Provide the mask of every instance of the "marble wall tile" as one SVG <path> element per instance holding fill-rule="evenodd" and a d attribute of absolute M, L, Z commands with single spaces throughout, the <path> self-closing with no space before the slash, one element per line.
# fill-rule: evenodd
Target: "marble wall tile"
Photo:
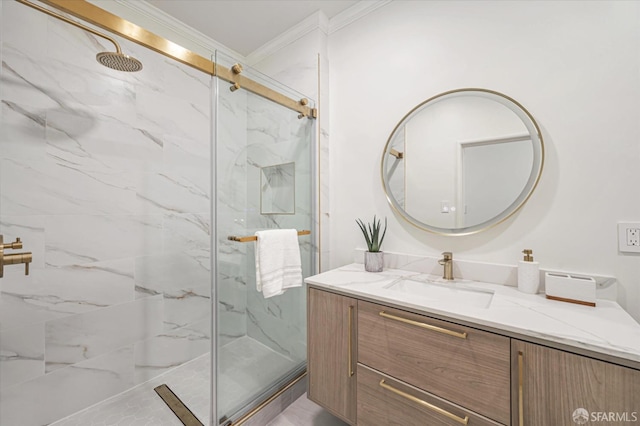
<path fill-rule="evenodd" d="M 162 217 L 158 216 L 82 215 L 52 215 L 46 217 L 46 264 L 52 266 L 62 266 L 97 262 L 105 260 L 124 258 L 131 258 L 142 255 L 162 252 Z"/>
<path fill-rule="evenodd" d="M 211 351 L 210 319 L 208 318 L 178 329 L 165 331 L 157 336 L 135 343 L 135 383 L 142 383 L 200 356 Z"/>
<path fill-rule="evenodd" d="M 65 100 L 58 98 L 57 94 L 49 91 L 48 87 L 54 85 L 48 72 L 49 62 L 27 55 L 24 50 L 18 49 L 4 44 L 2 60 L 2 84 L 1 91 L 3 103 L 19 105 L 33 114 L 44 116 L 45 111 L 62 108 Z"/>
<path fill-rule="evenodd" d="M 0 388 L 5 388 L 34 378 L 43 375 L 45 371 L 44 364 L 44 328 L 43 324 L 35 324 L 37 325 L 9 329 L 0 332 Z"/>
<path fill-rule="evenodd" d="M 164 164 L 170 168 L 174 168 L 178 170 L 185 169 L 197 169 L 205 176 L 209 177 L 211 169 L 210 165 L 211 157 L 210 141 L 203 138 L 196 140 L 185 138 L 169 136 L 165 136 L 163 142 Z"/>
<path fill-rule="evenodd" d="M 99 357 L 64 368 L 26 382 L 0 390 L 0 424 L 5 425 L 36 426 L 46 425 L 125 390 L 133 385 L 133 347 L 125 347 Z"/>
<path fill-rule="evenodd" d="M 306 359 L 306 292 L 304 287 L 287 290 L 283 295 L 267 299 L 264 299 L 261 293 L 254 291 L 247 291 L 247 335 L 257 340 L 265 345 L 295 361 L 300 361 Z"/>
<path fill-rule="evenodd" d="M 194 249 L 209 250 L 211 244 L 210 239 L 211 227 L 209 214 L 191 213 L 170 213 L 163 216 L 163 243 L 166 251 L 181 251 Z"/>
<path fill-rule="evenodd" d="M 152 171 L 161 170 L 164 156 L 164 140 L 162 136 L 137 127 L 119 122 L 102 115 L 91 115 L 72 113 L 65 111 L 47 111 L 46 115 L 47 123 L 46 133 L 47 143 L 47 155 L 62 162 L 81 165 L 85 168 L 111 169 L 122 172 L 134 170 L 145 171 Z M 132 176 L 130 186 L 134 184 Z"/>
<path fill-rule="evenodd" d="M 46 40 L 47 36 L 47 16 L 34 10 L 28 13 L 23 9 L 28 9 L 16 2 L 2 2 L 2 13 L 4 16 L 2 22 L 3 26 L 1 31 L 3 51 L 8 48 L 12 48 L 21 51 L 30 56 L 38 58 L 43 58 L 47 56 L 48 50 L 46 43 L 34 43 L 33 40 Z M 33 37 L 25 37 L 27 30 L 31 33 Z M 5 17 L 10 17 L 10 19 L 4 18 Z"/>
<path fill-rule="evenodd" d="M 30 107 L 2 99 L 1 103 L 0 122 L 0 128 L 2 128 L 2 132 L 0 132 L 0 158 L 12 158 L 18 160 L 23 160 L 40 161 L 44 160 L 46 153 L 45 130 L 45 119 L 44 115 L 37 111 L 33 111 Z M 5 84 L 4 79 L 0 78 L 0 86 Z"/>
<path fill-rule="evenodd" d="M 136 189 L 137 205 L 136 209 L 139 214 L 156 214 L 197 212 L 202 213 L 208 212 L 210 204 L 209 198 L 210 188 L 208 173 L 203 173 L 196 170 L 183 170 L 179 172 L 165 170 L 157 173 L 141 173 L 137 176 Z"/>
<path fill-rule="evenodd" d="M 164 298 L 164 326 L 165 330 L 172 330 L 176 328 L 181 328 L 193 323 L 211 317 L 211 286 L 209 282 L 204 285 L 200 286 L 187 285 L 186 288 L 171 290 L 165 290 L 163 294 Z"/>
<path fill-rule="evenodd" d="M 89 168 L 62 160 L 47 159 L 43 161 L 4 159 L 1 166 L 0 185 L 3 203 L 2 212 L 7 215 L 21 215 L 44 214 L 54 215 L 71 214 L 131 214 L 135 208 L 136 194 L 131 185 L 131 179 L 120 171 L 101 167 Z"/>
<path fill-rule="evenodd" d="M 210 126 L 209 115 L 209 104 L 192 103 L 190 99 L 170 96 L 156 91 L 148 90 L 144 87 L 138 87 L 136 93 L 137 122 L 145 129 L 180 137 L 198 140 L 204 137 L 205 141 L 209 139 Z M 203 90 L 204 94 L 208 92 Z"/>
<path fill-rule="evenodd" d="M 49 312 L 55 317 L 87 312 L 106 307 L 134 300 L 135 289 L 133 259 L 128 259 L 117 260 L 59 267 L 52 267 L 33 271 L 30 277 L 22 279 L 8 279 L 2 283 L 2 292 L 7 296 L 6 303 L 15 305 L 14 310 L 23 309 L 20 324 L 36 323 L 42 319 L 35 318 L 31 321 L 28 316 L 33 315 L 34 311 Z"/>
<path fill-rule="evenodd" d="M 164 300 L 160 295 L 117 305 L 98 310 L 49 321 L 45 325 L 45 367 L 48 372 L 105 354 L 127 345 L 131 345 L 137 342 L 158 335 L 162 330 Z"/>
<path fill-rule="evenodd" d="M 135 277 L 137 297 L 143 297 L 167 292 L 173 294 L 180 291 L 192 291 L 210 285 L 210 277 L 208 265 L 204 265 L 194 256 L 187 252 L 176 251 L 149 256 L 139 257 L 135 259 Z"/>
<path fill-rule="evenodd" d="M 198 109 L 208 112 L 212 101 L 212 95 L 211 91 L 212 77 L 191 67 L 170 59 L 164 57 L 164 65 L 165 79 L 168 81 L 179 81 L 181 85 L 168 85 L 163 88 L 163 92 L 168 96 L 176 98 L 186 99 Z"/>
<path fill-rule="evenodd" d="M 68 314 L 47 309 L 43 309 L 36 304 L 30 303 L 29 297 L 19 293 L 13 293 L 2 291 L 0 298 L 0 330 L 8 330 L 28 325 L 42 324 L 47 321 L 68 316 Z M 31 275 L 33 275 L 40 272 L 38 271 Z"/>

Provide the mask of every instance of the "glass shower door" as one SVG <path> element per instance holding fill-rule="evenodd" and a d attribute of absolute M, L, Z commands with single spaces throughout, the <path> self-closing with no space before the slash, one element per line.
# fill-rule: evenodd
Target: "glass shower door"
<path fill-rule="evenodd" d="M 97 52 L 107 50 L 109 42 L 16 2 L 2 1 L 0 19 L 2 65 L 0 79 L 0 232 L 6 245 L 21 237 L 21 243 L 3 250 L 5 255 L 31 254 L 28 276 L 24 264 L 5 265 L 0 284 L 0 425 L 26 426 L 94 424 L 92 419 L 109 419 L 110 424 L 124 424 L 126 416 L 136 416 L 140 424 L 160 424 L 177 419 L 152 389 L 166 382 L 203 421 L 209 410 L 209 398 L 200 398 L 209 388 L 211 306 L 210 233 L 211 132 L 210 76 L 127 40 L 118 39 L 124 52 L 141 60 L 145 67 L 138 73 L 123 73 L 103 67 L 95 59 Z"/>
<path fill-rule="evenodd" d="M 304 285 L 286 290 L 282 295 L 266 298 L 257 290 L 254 242 L 235 241 L 227 238 L 253 236 L 258 230 L 290 228 L 313 231 L 314 211 L 312 191 L 314 171 L 313 154 L 315 121 L 307 118 L 298 118 L 298 113 L 245 90 L 229 90 L 230 83 L 218 79 L 215 174 L 217 182 L 216 211 L 217 257 L 216 261 L 217 299 L 217 410 L 219 419 L 235 419 L 304 370 L 306 363 L 306 293 Z M 313 235 L 299 235 L 303 277 L 309 276 L 315 272 Z M 242 74 L 266 86 L 274 87 L 274 82 L 245 67 Z M 277 90 L 292 99 L 302 99 L 302 95 L 278 84 Z M 232 60 L 218 53 L 215 63 L 230 68 Z"/>

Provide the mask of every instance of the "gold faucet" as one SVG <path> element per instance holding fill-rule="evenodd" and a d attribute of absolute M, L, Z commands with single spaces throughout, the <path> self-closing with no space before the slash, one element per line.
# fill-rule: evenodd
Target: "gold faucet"
<path fill-rule="evenodd" d="M 441 254 L 445 257 L 437 262 L 444 266 L 444 270 L 443 279 L 448 280 L 454 280 L 453 273 L 453 256 L 451 252 L 444 252 Z"/>
<path fill-rule="evenodd" d="M 11 254 L 5 254 L 4 251 L 6 249 L 21 249 L 23 246 L 20 238 L 16 238 L 16 242 L 4 244 L 3 241 L 3 235 L 0 235 L 0 278 L 3 278 L 4 268 L 5 265 L 21 264 L 25 264 L 25 275 L 29 275 L 29 265 L 32 261 L 32 252 L 27 252 Z"/>

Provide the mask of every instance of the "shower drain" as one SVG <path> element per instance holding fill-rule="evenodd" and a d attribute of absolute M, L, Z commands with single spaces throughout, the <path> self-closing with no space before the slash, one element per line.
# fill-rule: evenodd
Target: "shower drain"
<path fill-rule="evenodd" d="M 166 384 L 159 385 L 154 390 L 185 426 L 204 426 L 185 404 L 180 400 Z"/>

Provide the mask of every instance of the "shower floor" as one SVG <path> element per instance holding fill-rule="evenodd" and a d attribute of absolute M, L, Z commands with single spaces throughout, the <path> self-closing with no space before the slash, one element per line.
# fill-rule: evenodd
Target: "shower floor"
<path fill-rule="evenodd" d="M 182 426 L 181 422 L 153 390 L 158 385 L 167 384 L 171 389 L 205 426 L 209 424 L 210 368 L 210 355 L 205 354 L 152 380 L 52 424 L 50 426 L 105 426 L 109 425 L 128 426 Z M 252 397 L 256 389 L 264 388 L 297 366 L 298 363 L 276 352 L 250 337 L 244 336 L 229 343 L 220 349 L 220 361 L 222 373 L 219 380 L 220 407 L 226 412 Z"/>

